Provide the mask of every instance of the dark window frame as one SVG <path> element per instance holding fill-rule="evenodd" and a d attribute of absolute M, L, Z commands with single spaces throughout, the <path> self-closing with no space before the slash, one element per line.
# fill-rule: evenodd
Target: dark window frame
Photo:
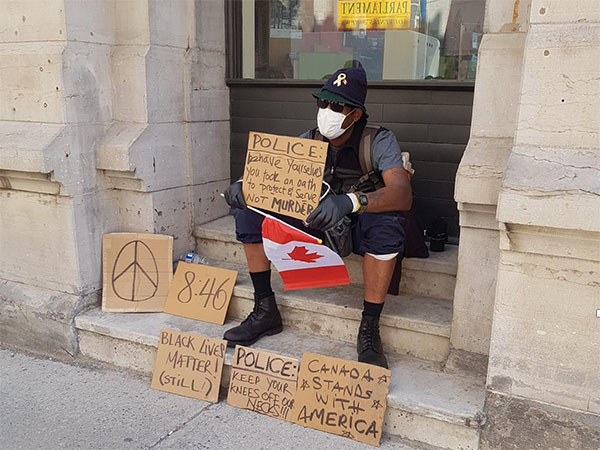
<path fill-rule="evenodd" d="M 408 89 L 452 90 L 463 91 L 474 91 L 474 81 L 444 80 L 387 80 L 385 81 L 369 81 L 368 84 L 369 89 L 387 89 L 391 88 Z M 226 78 L 226 84 L 229 86 L 247 86 L 251 85 L 259 87 L 309 87 L 320 88 L 324 85 L 324 80 L 303 80 L 281 79 L 255 79 L 233 78 Z"/>
<path fill-rule="evenodd" d="M 322 87 L 323 80 L 264 79 L 242 79 L 242 15 L 241 2 L 237 0 L 224 0 L 225 16 L 226 80 L 227 86 L 242 85 L 252 85 L 264 87 L 270 86 L 283 87 L 303 86 L 308 87 Z M 432 80 L 397 80 L 373 81 L 368 83 L 369 88 L 382 88 L 431 89 L 474 90 L 475 81 L 455 80 Z"/>

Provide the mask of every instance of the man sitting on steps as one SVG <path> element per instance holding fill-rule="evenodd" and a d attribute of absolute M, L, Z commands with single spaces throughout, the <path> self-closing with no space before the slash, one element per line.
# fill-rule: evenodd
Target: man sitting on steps
<path fill-rule="evenodd" d="M 324 140 L 329 143 L 324 181 L 328 183 L 335 195 L 326 196 L 307 219 L 309 230 L 299 220 L 281 217 L 287 222 L 305 231 L 320 232 L 330 229 L 346 216 L 351 218 L 353 252 L 363 256 L 364 294 L 364 308 L 357 338 L 358 361 L 388 368 L 379 332 L 379 319 L 398 255 L 402 255 L 404 243 L 404 220 L 397 212 L 411 209 L 412 194 L 408 176 L 402 165 L 401 152 L 394 134 L 385 128 L 374 129 L 370 152 L 373 174 L 369 177 L 364 176 L 361 166 L 359 150 L 363 133 L 372 132 L 374 127 L 367 127 L 367 112 L 364 104 L 367 92 L 366 74 L 362 66 L 337 70 L 319 92 L 313 94 L 318 103 L 317 128 L 304 133 L 300 137 Z M 224 336 L 229 345 L 251 345 L 263 336 L 276 334 L 282 331 L 282 321 L 271 286 L 271 267 L 263 249 L 261 230 L 263 216 L 247 209 L 242 193 L 242 183 L 238 181 L 230 186 L 225 193 L 226 200 L 233 209 L 236 227 L 236 238 L 243 243 L 254 291 L 255 303 L 254 309 L 240 325 L 228 330 Z"/>

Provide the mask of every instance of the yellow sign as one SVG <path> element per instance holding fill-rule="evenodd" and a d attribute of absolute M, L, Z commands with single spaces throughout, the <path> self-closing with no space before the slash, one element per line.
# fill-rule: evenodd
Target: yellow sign
<path fill-rule="evenodd" d="M 338 29 L 343 30 L 352 30 L 361 29 L 374 30 L 397 29 L 405 29 L 410 28 L 410 19 L 411 5 L 410 0 L 338 0 Z"/>

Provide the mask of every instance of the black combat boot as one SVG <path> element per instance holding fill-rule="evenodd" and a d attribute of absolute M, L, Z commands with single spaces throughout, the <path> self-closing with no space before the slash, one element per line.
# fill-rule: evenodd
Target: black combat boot
<path fill-rule="evenodd" d="M 379 331 L 379 317 L 363 315 L 358 334 L 357 343 L 358 361 L 361 362 L 378 366 L 388 368 L 387 361 L 384 353 Z"/>
<path fill-rule="evenodd" d="M 255 301 L 254 309 L 249 315 L 239 326 L 227 330 L 224 335 L 224 339 L 228 341 L 228 346 L 233 347 L 237 345 L 247 346 L 252 344 L 262 337 L 268 335 L 274 335 L 282 332 L 282 323 L 281 316 L 276 305 L 275 296 L 273 294 Z"/>

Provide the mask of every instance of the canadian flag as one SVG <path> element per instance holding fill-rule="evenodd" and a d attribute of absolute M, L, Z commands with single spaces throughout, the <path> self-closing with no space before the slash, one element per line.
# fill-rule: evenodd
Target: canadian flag
<path fill-rule="evenodd" d="M 319 240 L 276 219 L 266 217 L 263 222 L 262 227 L 263 245 L 267 256 L 277 269 L 283 280 L 285 290 L 346 285 L 350 283 L 348 272 L 340 256 L 327 247 L 321 244 Z"/>

